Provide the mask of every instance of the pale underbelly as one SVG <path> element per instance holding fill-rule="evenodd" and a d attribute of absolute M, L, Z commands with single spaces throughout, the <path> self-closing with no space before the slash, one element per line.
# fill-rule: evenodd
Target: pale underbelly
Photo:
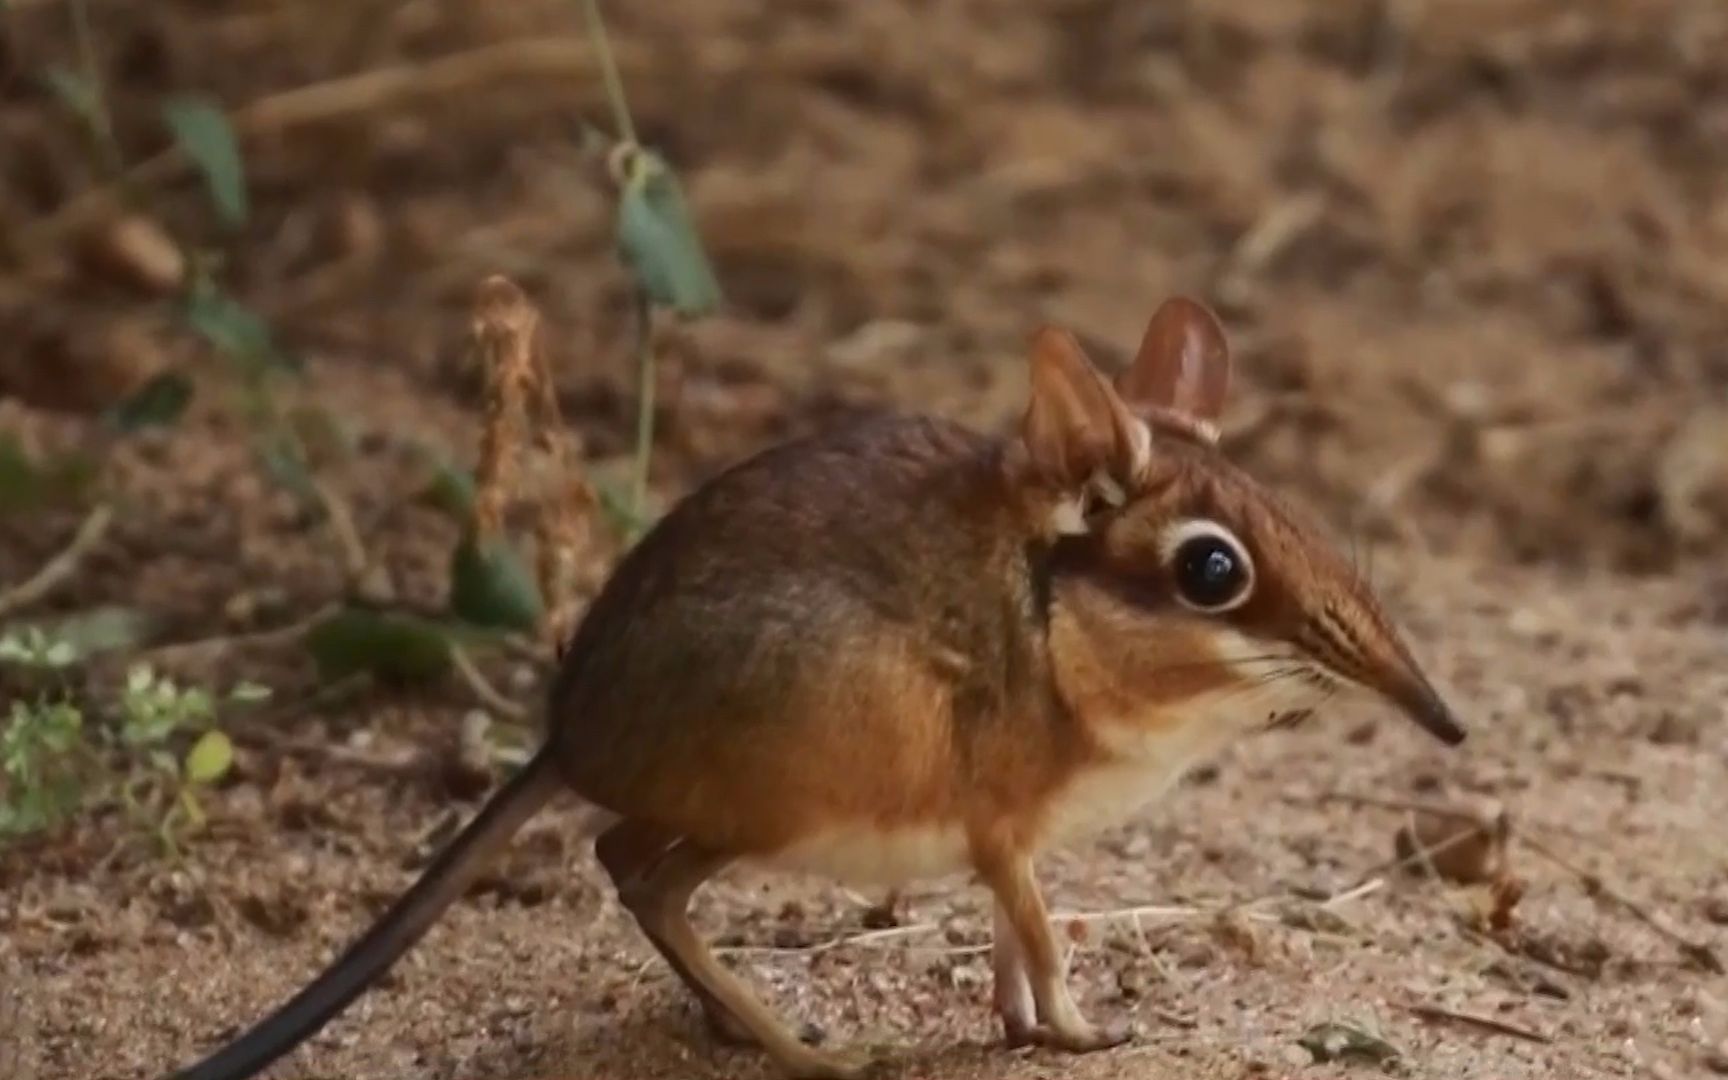
<path fill-rule="evenodd" d="M 757 861 L 774 868 L 823 876 L 853 885 L 897 885 L 970 871 L 974 865 L 964 823 L 958 819 L 888 827 L 864 822 L 832 826 Z M 1037 841 L 1033 852 L 1082 837 L 1121 821 L 1167 791 L 1194 760 L 1182 754 L 1157 760 L 1120 760 L 1097 764 L 1079 773 L 1041 803 L 1026 806 Z"/>
<path fill-rule="evenodd" d="M 773 868 L 822 876 L 852 885 L 896 885 L 945 876 L 969 869 L 971 862 L 964 826 L 957 820 L 886 827 L 868 823 L 838 825 L 803 839 L 759 861 Z"/>

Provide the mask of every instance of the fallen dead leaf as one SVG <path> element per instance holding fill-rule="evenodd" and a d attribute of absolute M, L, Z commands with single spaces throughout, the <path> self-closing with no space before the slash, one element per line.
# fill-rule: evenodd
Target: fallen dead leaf
<path fill-rule="evenodd" d="M 1395 849 L 1399 858 L 1410 863 L 1414 870 L 1429 867 L 1443 879 L 1458 884 L 1473 885 L 1488 884 L 1499 880 L 1507 874 L 1507 843 L 1510 837 L 1510 817 L 1502 807 L 1442 808 L 1412 811 L 1410 820 L 1395 833 Z"/>
<path fill-rule="evenodd" d="M 1382 1065 L 1402 1057 L 1402 1051 L 1383 1038 L 1358 1026 L 1346 1023 L 1328 1022 L 1311 1027 L 1297 1040 L 1298 1044 L 1309 1052 L 1314 1063 L 1353 1062 Z"/>

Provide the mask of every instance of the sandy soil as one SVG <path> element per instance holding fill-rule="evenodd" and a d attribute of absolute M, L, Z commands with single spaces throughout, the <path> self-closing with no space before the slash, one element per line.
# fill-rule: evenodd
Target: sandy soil
<path fill-rule="evenodd" d="M 988 1010 L 988 907 L 963 880 L 914 889 L 894 929 L 862 939 L 865 903 L 821 882 L 733 872 L 698 901 L 699 923 L 767 993 L 834 1043 L 878 1045 L 902 1078 L 1364 1076 L 1374 1065 L 1311 1065 L 1296 1039 L 1324 1020 L 1380 1028 L 1409 1077 L 1690 1077 L 1728 1072 L 1728 989 L 1671 935 L 1728 954 L 1728 564 L 1728 77 L 1728 10 L 1710 0 L 1431 0 L 1426 4 L 1265 0 L 1159 5 L 1097 0 L 909 5 L 687 0 L 679 5 L 613 5 L 620 56 L 642 131 L 679 165 L 729 296 L 726 313 L 682 330 L 666 355 L 656 488 L 668 498 L 763 442 L 885 405 L 920 407 L 994 427 L 1019 403 L 1021 343 L 1036 320 L 1060 320 L 1120 349 L 1164 294 L 1190 290 L 1217 304 L 1237 345 L 1242 387 L 1226 428 L 1232 453 L 1319 510 L 1373 557 L 1374 574 L 1475 731 L 1457 754 L 1375 710 L 1347 710 L 1250 741 L 1117 830 L 1047 860 L 1053 903 L 1068 913 L 1151 912 L 1089 919 L 1073 932 L 1075 982 L 1089 1012 L 1135 1020 L 1131 1046 L 1082 1058 L 1001 1050 Z M 608 195 L 572 131 L 606 116 L 591 53 L 567 2 L 361 3 L 340 17 L 299 5 L 94 5 L 121 146 L 137 161 L 162 148 L 156 98 L 198 89 L 241 111 L 255 211 L 239 237 L 220 238 L 183 169 L 145 174 L 176 230 L 225 247 L 237 289 L 310 357 L 309 394 L 343 414 L 359 448 L 339 478 L 371 545 L 406 598 L 439 601 L 453 526 L 403 497 L 409 470 L 389 440 L 406 432 L 471 455 L 480 408 L 463 338 L 474 283 L 501 270 L 529 288 L 552 326 L 561 397 L 597 472 L 622 462 L 633 425 L 627 284 L 613 257 Z M 217 1043 L 299 985 L 408 882 L 430 845 L 475 808 L 482 786 L 447 767 L 468 693 L 455 685 L 236 719 L 242 757 L 180 865 L 149 856 L 102 814 L 0 859 L 0 1075 L 151 1078 Z M 771 1075 L 756 1055 L 715 1047 L 669 974 L 633 933 L 564 809 L 546 814 L 387 980 L 271 1075 L 525 1080 Z M 34 74 L 74 55 L 61 4 L 16 3 L 0 20 L 0 428 L 39 448 L 91 440 L 96 410 L 162 364 L 199 359 L 142 285 L 100 260 L 113 226 L 63 210 L 99 177 Z M 322 533 L 250 461 L 235 413 L 211 393 L 181 426 L 116 450 L 111 475 L 126 508 L 111 537 L 42 611 L 126 601 L 153 615 L 157 645 L 285 626 L 338 595 L 342 576 Z M 1385 868 L 1402 814 L 1348 797 L 1384 800 L 1494 798 L 1513 814 L 1512 866 L 1528 887 L 1508 934 L 1476 932 L 1468 893 Z M 154 662 L 191 678 L 265 680 L 291 703 L 311 688 L 306 661 L 267 640 L 236 648 L 154 651 Z M 77 511 L 0 520 L 0 582 L 20 579 L 68 541 Z M 1492 1017 L 1526 1036 L 1416 1015 L 1413 1005 Z M 533 701 L 533 673 L 498 669 L 499 683 Z M 344 81 L 389 68 L 402 80 Z"/>

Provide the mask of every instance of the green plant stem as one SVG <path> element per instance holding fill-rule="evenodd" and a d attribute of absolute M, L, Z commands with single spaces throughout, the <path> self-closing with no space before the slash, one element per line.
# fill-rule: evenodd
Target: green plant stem
<path fill-rule="evenodd" d="M 93 32 L 86 0 L 73 0 L 69 5 L 82 74 L 87 81 L 95 100 L 98 127 L 95 134 L 102 167 L 111 175 L 120 174 L 122 167 L 122 156 L 115 136 L 104 83 L 97 61 Z"/>
<path fill-rule="evenodd" d="M 638 379 L 638 405 L 632 510 L 639 521 L 646 516 L 650 462 L 653 443 L 656 375 L 652 335 L 652 307 L 645 290 L 638 288 L 635 294 L 636 324 L 635 345 Z"/>
<path fill-rule="evenodd" d="M 637 142 L 636 133 L 621 80 L 599 8 L 598 0 L 582 0 L 586 23 L 595 43 L 607 95 L 613 115 L 618 136 L 622 141 L 632 144 Z"/>

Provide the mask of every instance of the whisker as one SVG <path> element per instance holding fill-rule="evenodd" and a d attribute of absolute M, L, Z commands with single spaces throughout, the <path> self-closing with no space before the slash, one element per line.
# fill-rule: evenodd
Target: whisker
<path fill-rule="evenodd" d="M 1235 698 L 1246 697 L 1261 692 L 1268 686 L 1300 675 L 1300 669 L 1296 667 L 1289 667 L 1252 676 L 1246 680 L 1226 686 L 1218 691 L 1218 699 L 1226 701 Z"/>
<path fill-rule="evenodd" d="M 1289 653 L 1265 653 L 1265 654 L 1236 657 L 1214 657 L 1171 663 L 1152 669 L 1147 674 L 1154 676 L 1175 672 L 1224 668 L 1242 664 L 1265 663 L 1277 661 L 1290 661 L 1294 659 Z"/>

